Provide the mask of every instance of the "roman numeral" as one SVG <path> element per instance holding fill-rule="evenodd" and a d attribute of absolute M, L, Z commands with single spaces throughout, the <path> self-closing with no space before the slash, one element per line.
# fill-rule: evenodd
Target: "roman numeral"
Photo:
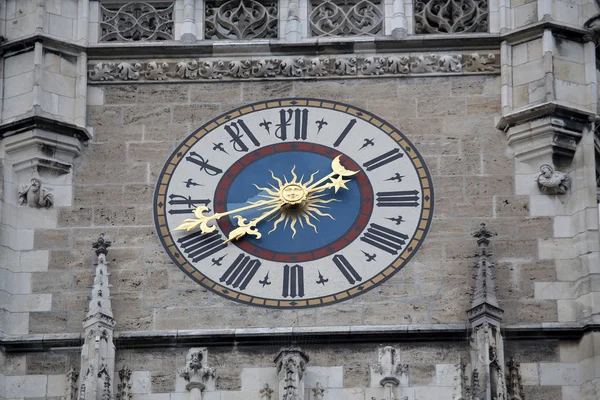
<path fill-rule="evenodd" d="M 367 171 L 370 171 L 378 168 L 396 160 L 403 157 L 405 155 L 397 148 L 390 151 L 379 156 L 363 164 Z"/>
<path fill-rule="evenodd" d="M 195 152 L 189 152 L 190 155 L 186 157 L 186 160 L 195 164 L 199 166 L 201 171 L 205 171 L 208 175 L 213 176 L 217 175 L 222 173 L 223 171 L 217 167 L 209 164 L 209 160 L 204 158 Z"/>
<path fill-rule="evenodd" d="M 357 121 L 356 119 L 352 119 L 344 129 L 333 145 L 334 147 L 338 147 L 340 145 L 347 135 L 351 130 L 353 128 Z"/>
<path fill-rule="evenodd" d="M 372 223 L 365 233 L 361 238 L 362 241 L 389 253 L 394 255 L 399 253 L 398 252 L 406 242 L 408 236 L 377 224 Z"/>
<path fill-rule="evenodd" d="M 304 278 L 303 267 L 299 265 L 295 265 L 291 267 L 289 265 L 285 265 L 284 268 L 283 285 L 282 296 L 286 298 L 289 297 L 295 298 L 296 297 L 303 297 L 305 293 L 304 292 Z"/>
<path fill-rule="evenodd" d="M 204 234 L 200 231 L 194 233 L 176 240 L 183 248 L 186 255 L 191 258 L 193 262 L 197 262 L 227 247 L 227 245 L 224 241 L 222 236 L 217 230 L 207 234 Z"/>
<path fill-rule="evenodd" d="M 307 140 L 308 113 L 308 109 L 289 109 L 287 110 L 280 110 L 280 123 L 276 124 L 277 128 L 275 132 L 275 136 L 284 141 L 287 140 L 288 134 L 288 127 L 292 125 L 290 120 L 294 120 L 293 126 L 294 140 Z"/>
<path fill-rule="evenodd" d="M 379 207 L 417 207 L 419 204 L 418 190 L 413 190 L 411 191 L 402 191 L 384 192 L 380 192 L 376 193 L 377 198 L 376 201 L 377 201 L 376 205 Z"/>
<path fill-rule="evenodd" d="M 336 255 L 333 257 L 333 261 L 338 268 L 342 273 L 347 280 L 349 284 L 353 284 L 362 280 L 362 278 L 357 272 L 343 255 Z"/>
<path fill-rule="evenodd" d="M 232 264 L 219 279 L 220 282 L 224 282 L 234 288 L 239 288 L 240 290 L 244 290 L 255 275 L 261 265 L 260 261 L 256 259 L 251 260 L 249 256 L 245 256 L 241 253 Z"/>
<path fill-rule="evenodd" d="M 168 213 L 172 215 L 175 214 L 191 214 L 198 206 L 202 205 L 207 206 L 211 201 L 207 199 L 192 199 L 191 196 L 186 197 L 181 195 L 171 194 L 169 198 L 168 204 L 174 206 L 187 206 L 187 208 L 179 209 L 169 209 Z"/>
<path fill-rule="evenodd" d="M 245 136 L 240 132 L 243 131 L 248 138 L 256 147 L 260 146 L 260 143 L 242 119 L 236 121 L 225 127 L 225 129 L 231 137 L 230 143 L 233 143 L 233 147 L 235 151 L 242 152 L 248 152 L 249 149 L 241 139 Z"/>

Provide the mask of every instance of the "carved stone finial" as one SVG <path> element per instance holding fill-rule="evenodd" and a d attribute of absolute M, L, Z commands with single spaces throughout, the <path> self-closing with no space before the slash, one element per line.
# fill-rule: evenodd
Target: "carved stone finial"
<path fill-rule="evenodd" d="M 40 208 L 48 208 L 52 206 L 54 202 L 52 194 L 44 187 L 42 185 L 40 179 L 33 177 L 29 184 L 21 184 L 18 191 L 19 205 Z"/>
<path fill-rule="evenodd" d="M 308 356 L 299 349 L 301 348 L 294 347 L 282 348 L 275 360 L 277 367 L 277 373 L 279 380 L 279 400 L 304 400 L 304 379 L 306 370 L 306 366 L 309 360 Z"/>
<path fill-rule="evenodd" d="M 524 398 L 523 387 L 521 379 L 520 368 L 520 363 L 515 360 L 512 356 L 507 363 L 507 375 L 506 380 L 507 388 L 508 400 L 523 400 Z"/>
<path fill-rule="evenodd" d="M 372 385 L 378 384 L 384 387 L 385 397 L 386 400 L 392 399 L 396 399 L 395 388 L 399 386 L 403 387 L 408 386 L 408 364 L 401 363 L 399 357 L 399 351 L 395 348 L 391 346 L 386 346 L 379 349 L 378 354 L 379 362 L 373 366 L 371 378 L 372 380 Z"/>
<path fill-rule="evenodd" d="M 118 393 L 117 391 L 116 398 L 118 400 L 131 400 L 132 396 L 131 390 L 132 384 L 130 380 L 132 371 L 124 365 L 121 370 L 120 369 L 118 373 L 121 383 L 117 387 Z"/>
<path fill-rule="evenodd" d="M 95 249 L 96 255 L 98 255 L 102 254 L 107 255 L 108 251 L 107 249 L 112 245 L 112 242 L 104 239 L 105 235 L 104 233 L 101 233 L 99 239 L 91 246 Z"/>
<path fill-rule="evenodd" d="M 320 382 L 317 382 L 315 387 L 312 389 L 313 395 L 314 400 L 323 400 L 324 396 L 325 389 L 321 384 Z"/>
<path fill-rule="evenodd" d="M 72 365 L 66 375 L 66 394 L 64 398 L 66 400 L 77 400 L 77 382 L 79 374 L 76 371 Z"/>
<path fill-rule="evenodd" d="M 273 391 L 268 384 L 269 383 L 265 383 L 264 387 L 259 391 L 261 398 L 261 400 L 271 400 L 271 397 L 273 393 Z"/>
<path fill-rule="evenodd" d="M 570 176 L 564 172 L 555 171 L 553 167 L 547 164 L 545 164 L 540 167 L 540 173 L 536 177 L 536 181 L 541 192 L 550 195 L 554 195 L 565 194 L 569 190 L 571 181 Z"/>

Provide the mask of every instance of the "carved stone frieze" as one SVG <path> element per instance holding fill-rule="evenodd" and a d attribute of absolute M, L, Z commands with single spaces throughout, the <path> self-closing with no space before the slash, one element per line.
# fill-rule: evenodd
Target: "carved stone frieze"
<path fill-rule="evenodd" d="M 110 9 L 101 4 L 100 5 L 101 18 L 100 25 L 101 32 L 99 42 L 115 41 L 119 42 L 173 40 L 173 16 L 174 2 L 163 8 L 158 8 L 150 4 L 143 2 L 130 2 L 116 9 Z"/>
<path fill-rule="evenodd" d="M 369 35 L 381 35 L 384 33 L 383 26 L 384 21 L 383 0 L 311 0 L 310 4 L 311 8 L 309 18 L 309 25 L 312 36 L 320 37 L 325 36 L 346 36 Z"/>
<path fill-rule="evenodd" d="M 261 1 L 253 0 L 231 0 L 227 1 L 217 0 L 206 0 L 205 5 L 205 39 L 246 39 L 269 38 L 277 38 L 278 34 L 278 1 L 274 0 Z"/>
<path fill-rule="evenodd" d="M 117 389 L 116 400 L 131 400 L 132 396 L 131 390 L 132 386 L 131 380 L 131 370 L 124 365 L 121 370 L 119 370 L 118 374 L 120 379 L 120 383 L 118 384 Z"/>
<path fill-rule="evenodd" d="M 319 56 L 310 58 L 297 57 L 280 59 L 276 58 L 262 59 L 212 60 L 193 59 L 170 61 L 147 61 L 97 62 L 91 66 L 88 75 L 91 83 L 130 81 L 153 81 L 218 80 L 247 80 L 270 79 L 305 78 L 373 77 L 390 76 L 407 76 L 433 74 L 495 74 L 500 72 L 499 55 L 493 54 L 466 53 L 468 54 L 424 54 L 384 55 L 357 57 L 342 56 L 338 57 Z"/>
<path fill-rule="evenodd" d="M 29 184 L 22 184 L 19 188 L 18 193 L 19 205 L 40 208 L 48 208 L 54 205 L 53 196 L 42 184 L 39 178 L 33 177 Z"/>
<path fill-rule="evenodd" d="M 569 189 L 571 181 L 570 175 L 559 171 L 555 171 L 551 165 L 545 164 L 540 167 L 540 173 L 536 175 L 536 181 L 541 192 L 545 194 L 554 195 L 565 194 Z"/>
<path fill-rule="evenodd" d="M 415 33 L 419 34 L 432 33 L 452 33 L 475 32 L 488 32 L 488 0 L 415 0 L 414 5 Z"/>

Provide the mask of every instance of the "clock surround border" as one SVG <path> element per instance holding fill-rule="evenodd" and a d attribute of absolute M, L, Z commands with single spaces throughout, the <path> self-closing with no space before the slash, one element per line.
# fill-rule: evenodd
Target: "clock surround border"
<path fill-rule="evenodd" d="M 430 228 L 434 209 L 434 190 L 431 175 L 421 155 L 415 149 L 411 141 L 390 123 L 368 111 L 351 105 L 336 101 L 316 98 L 299 97 L 266 100 L 246 104 L 219 115 L 201 126 L 186 137 L 176 148 L 168 158 L 160 173 L 153 197 L 153 207 L 155 227 L 161 244 L 171 259 L 188 277 L 207 289 L 227 299 L 243 304 L 275 309 L 300 309 L 327 306 L 351 299 L 370 290 L 386 281 L 402 269 L 419 250 Z M 167 189 L 172 173 L 189 149 L 208 133 L 233 119 L 252 112 L 273 108 L 305 106 L 320 107 L 350 114 L 372 124 L 395 140 L 409 157 L 419 177 L 423 204 L 417 229 L 401 253 L 393 262 L 372 278 L 349 289 L 323 297 L 295 300 L 277 300 L 248 295 L 225 287 L 211 280 L 187 262 L 184 255 L 179 252 L 167 226 L 165 211 Z"/>

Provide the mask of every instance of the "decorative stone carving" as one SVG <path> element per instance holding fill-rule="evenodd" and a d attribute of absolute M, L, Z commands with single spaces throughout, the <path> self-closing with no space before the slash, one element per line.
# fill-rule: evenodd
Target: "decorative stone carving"
<path fill-rule="evenodd" d="M 415 33 L 419 34 L 434 33 L 488 32 L 488 5 L 487 0 L 416 0 L 414 4 Z"/>
<path fill-rule="evenodd" d="M 271 400 L 273 392 L 273 391 L 267 383 L 265 383 L 264 387 L 261 389 L 259 393 L 260 393 L 261 400 Z"/>
<path fill-rule="evenodd" d="M 372 385 L 377 383 L 384 387 L 385 399 L 397 399 L 395 392 L 395 388 L 399 386 L 408 387 L 408 365 L 400 363 L 397 349 L 391 346 L 382 347 L 378 352 L 378 363 L 373 366 L 373 374 L 371 375 Z"/>
<path fill-rule="evenodd" d="M 278 34 L 278 3 L 276 0 L 268 1 L 246 0 L 230 0 L 225 2 L 217 0 L 207 0 L 205 3 L 205 39 L 246 39 L 269 38 L 277 38 Z"/>
<path fill-rule="evenodd" d="M 141 63 L 134 63 L 122 62 L 118 64 L 116 71 L 118 77 L 122 80 L 138 80 L 141 68 Z"/>
<path fill-rule="evenodd" d="M 131 370 L 124 365 L 121 370 L 119 370 L 118 374 L 120 379 L 120 383 L 117 387 L 118 392 L 116 396 L 116 400 L 131 400 L 132 396 L 131 390 L 132 384 L 130 380 L 131 376 Z"/>
<path fill-rule="evenodd" d="M 207 390 L 214 390 L 215 385 L 216 373 L 215 369 L 208 366 L 208 353 L 207 348 L 190 348 L 186 357 L 186 367 L 179 371 L 179 375 L 187 381 L 186 389 L 190 392 L 190 400 L 201 400 L 203 391 Z"/>
<path fill-rule="evenodd" d="M 104 5 L 100 4 L 101 17 L 100 27 L 101 31 L 99 42 L 117 41 L 120 42 L 143 41 L 152 41 L 169 40 L 173 39 L 173 14 L 174 2 L 163 8 L 157 8 L 150 4 L 143 2 L 132 2 L 126 4 L 115 10 L 108 9 Z"/>
<path fill-rule="evenodd" d="M 19 205 L 40 208 L 50 208 L 54 203 L 52 194 L 48 190 L 48 189 L 42 186 L 40 179 L 33 177 L 29 184 L 22 184 L 19 188 L 18 193 Z"/>
<path fill-rule="evenodd" d="M 492 54 L 485 55 L 481 55 L 477 53 L 473 53 L 468 56 L 465 66 L 465 70 L 472 72 L 478 72 L 493 71 L 498 67 L 495 65 L 496 59 L 496 55 Z"/>
<path fill-rule="evenodd" d="M 520 368 L 520 363 L 515 360 L 512 356 L 507 363 L 507 375 L 506 382 L 507 388 L 508 400 L 524 400 L 524 396 L 523 387 L 521 379 Z"/>
<path fill-rule="evenodd" d="M 379 35 L 384 33 L 383 26 L 384 17 L 383 6 L 383 1 L 379 0 L 310 0 L 311 9 L 309 17 L 309 25 L 312 36 L 345 36 L 368 35 Z"/>
<path fill-rule="evenodd" d="M 77 400 L 77 382 L 79 374 L 75 371 L 74 367 L 71 366 L 66 376 L 66 391 L 64 399 L 67 400 Z"/>
<path fill-rule="evenodd" d="M 279 381 L 279 400 L 305 400 L 304 389 L 304 382 L 306 367 L 309 360 L 308 356 L 302 352 L 299 348 L 293 347 L 281 349 L 275 360 L 277 367 L 277 374 Z"/>
<path fill-rule="evenodd" d="M 116 69 L 114 63 L 95 63 L 89 72 L 90 82 L 145 80 L 237 80 L 285 78 L 316 78 L 325 79 L 338 76 L 361 76 L 366 77 L 432 74 L 466 74 L 499 73 L 499 66 L 496 62 L 497 57 L 493 54 L 481 56 L 477 53 L 470 54 L 422 54 L 383 56 L 368 56 L 357 58 L 320 56 L 308 58 L 263 59 L 253 60 L 246 59 L 234 60 L 199 60 L 132 62 L 121 62 Z"/>
<path fill-rule="evenodd" d="M 106 257 L 111 241 L 105 240 L 103 232 L 99 238 L 92 246 L 98 258 L 94 278 L 91 295 L 86 315 L 83 321 L 84 335 L 84 343 L 82 347 L 80 375 L 82 379 L 79 395 L 79 400 L 113 400 L 113 384 L 114 378 L 115 348 L 112 340 L 114 328 L 116 322 L 113 317 L 110 296 Z"/>
<path fill-rule="evenodd" d="M 324 398 L 324 393 L 326 389 L 324 388 L 323 387 L 320 382 L 317 382 L 315 387 L 312 389 L 313 395 L 313 399 L 316 400 L 323 400 Z"/>
<path fill-rule="evenodd" d="M 571 181 L 570 177 L 568 174 L 557 171 L 555 171 L 553 167 L 547 164 L 545 164 L 540 167 L 540 173 L 536 177 L 536 181 L 541 192 L 550 195 L 554 195 L 565 194 L 569 190 Z"/>
<path fill-rule="evenodd" d="M 454 378 L 454 391 L 452 399 L 455 400 L 472 400 L 470 395 L 471 391 L 469 384 L 469 380 L 468 375 L 466 371 L 467 367 L 466 363 L 462 359 L 456 365 L 457 374 Z"/>

